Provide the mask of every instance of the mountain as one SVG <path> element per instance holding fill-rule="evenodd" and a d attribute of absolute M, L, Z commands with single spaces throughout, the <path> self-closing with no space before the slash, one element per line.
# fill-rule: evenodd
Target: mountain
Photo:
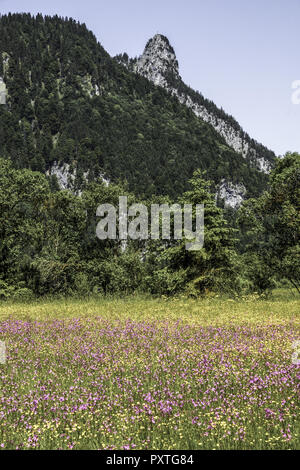
<path fill-rule="evenodd" d="M 28 14 L 11 14 L 0 17 L 0 157 L 10 158 L 16 168 L 29 168 L 48 174 L 54 191 L 58 186 L 80 192 L 87 182 L 100 178 L 108 181 L 127 180 L 129 190 L 141 197 L 156 195 L 168 195 L 175 198 L 188 188 L 188 181 L 197 167 L 206 172 L 206 177 L 213 180 L 221 198 L 232 201 L 229 205 L 234 206 L 242 198 L 258 195 L 266 186 L 269 177 L 259 169 L 271 167 L 275 158 L 274 154 L 248 137 L 234 120 L 200 95 L 183 84 L 178 73 L 178 64 L 173 50 L 165 37 L 158 35 L 148 42 L 144 53 L 140 58 L 131 60 L 126 54 L 115 58 L 110 57 L 86 26 L 72 19 Z"/>
<path fill-rule="evenodd" d="M 164 35 L 157 34 L 147 42 L 143 54 L 136 59 L 130 59 L 126 57 L 118 56 L 118 61 L 125 63 L 129 69 L 147 78 L 155 84 L 164 88 L 172 95 L 177 97 L 180 102 L 191 108 L 195 115 L 211 125 L 225 140 L 227 144 L 260 170 L 267 173 L 272 169 L 274 161 L 274 153 L 252 139 L 243 130 L 236 120 L 217 107 L 213 102 L 206 99 L 200 93 L 195 91 L 186 85 L 182 80 L 179 74 L 179 67 L 175 52 L 169 41 Z"/>

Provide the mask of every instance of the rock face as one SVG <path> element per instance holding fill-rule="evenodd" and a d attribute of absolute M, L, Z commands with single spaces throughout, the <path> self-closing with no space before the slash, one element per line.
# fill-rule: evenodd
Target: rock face
<path fill-rule="evenodd" d="M 0 77 L 0 105 L 5 105 L 6 103 L 7 89 L 2 77 Z"/>
<path fill-rule="evenodd" d="M 56 161 L 52 166 L 50 172 L 49 170 L 46 174 L 50 176 L 51 175 L 55 175 L 60 188 L 64 190 L 69 189 L 73 189 L 76 176 L 75 172 L 70 171 L 70 165 L 66 163 L 62 164 L 64 165 L 59 165 Z"/>
<path fill-rule="evenodd" d="M 223 179 L 220 185 L 217 193 L 216 198 L 223 199 L 225 207 L 238 208 L 243 201 L 246 193 L 246 187 L 242 184 L 234 184 L 230 182 Z"/>
<path fill-rule="evenodd" d="M 272 160 L 275 156 L 272 152 L 254 141 L 245 133 L 236 121 L 214 105 L 212 110 L 211 102 L 207 101 L 198 93 L 188 87 L 183 83 L 179 74 L 179 69 L 178 64 L 174 50 L 165 36 L 158 34 L 151 38 L 147 43 L 143 53 L 139 58 L 123 62 L 128 68 L 152 81 L 153 83 L 166 89 L 173 95 L 177 97 L 180 102 L 190 108 L 200 118 L 211 125 L 224 139 L 228 145 L 250 161 L 253 166 L 263 172 L 268 173 L 272 167 Z M 265 158 L 264 154 L 270 154 L 270 159 Z"/>
<path fill-rule="evenodd" d="M 164 76 L 170 73 L 179 76 L 178 68 L 179 68 L 175 53 L 168 40 L 165 36 L 158 34 L 149 40 L 142 55 L 138 58 L 134 66 L 134 71 L 144 76 L 155 84 L 163 87 L 168 88 L 168 82 Z"/>
<path fill-rule="evenodd" d="M 46 172 L 47 176 L 56 176 L 59 187 L 63 190 L 69 190 L 78 195 L 80 195 L 82 191 L 74 189 L 76 188 L 77 169 L 72 167 L 67 163 L 59 164 L 58 162 L 54 162 L 50 169 Z M 99 175 L 106 187 L 110 184 L 110 180 L 103 175 Z M 88 182 L 89 171 L 83 173 L 82 177 L 85 182 Z"/>

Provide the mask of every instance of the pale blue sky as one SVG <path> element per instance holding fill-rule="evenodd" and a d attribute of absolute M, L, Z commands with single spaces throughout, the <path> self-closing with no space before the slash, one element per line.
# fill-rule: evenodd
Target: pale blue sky
<path fill-rule="evenodd" d="M 288 150 L 300 152 L 300 105 L 291 104 L 292 82 L 300 79 L 300 0 L 124 0 L 88 0 L 82 1 L 72 0 L 25 0 L 0 0 L 0 14 L 11 12 L 24 12 L 50 14 L 72 17 L 86 24 L 94 33 L 105 49 L 112 55 L 125 51 L 131 56 L 140 55 L 147 40 L 156 33 L 162 33 L 168 37 L 175 50 L 179 62 L 180 74 L 187 84 L 203 93 L 205 97 L 212 100 L 228 113 L 233 115 L 247 132 L 254 138 L 279 154 L 283 154 Z"/>

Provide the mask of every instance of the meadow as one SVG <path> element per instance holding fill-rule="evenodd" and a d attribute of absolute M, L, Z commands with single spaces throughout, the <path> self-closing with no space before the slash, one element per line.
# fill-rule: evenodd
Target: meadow
<path fill-rule="evenodd" d="M 189 449 L 298 449 L 300 440 L 299 411 L 299 366 L 292 362 L 293 342 L 300 338 L 300 301 L 298 296 L 290 291 L 280 290 L 267 300 L 255 295 L 235 299 L 215 297 L 200 299 L 175 298 L 177 299 L 132 297 L 126 298 L 45 300 L 28 303 L 0 303 L 0 340 L 5 341 L 7 352 L 6 364 L 0 364 L 0 449 Z"/>

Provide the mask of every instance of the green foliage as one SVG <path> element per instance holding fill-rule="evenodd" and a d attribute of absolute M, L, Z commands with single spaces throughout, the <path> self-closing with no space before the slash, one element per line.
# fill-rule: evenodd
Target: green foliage
<path fill-rule="evenodd" d="M 14 300 L 23 301 L 32 299 L 34 296 L 33 292 L 29 289 L 24 286 L 24 283 L 21 282 L 17 285 L 11 285 L 6 282 L 2 280 L 0 280 L 0 299 L 3 300 Z"/>
<path fill-rule="evenodd" d="M 93 293 L 98 295 L 129 294 L 139 291 L 159 295 L 174 295 L 181 292 L 193 297 L 221 292 L 233 295 L 249 290 L 260 293 L 273 289 L 278 281 L 287 278 L 294 287 L 299 288 L 299 199 L 297 182 L 299 167 L 299 155 L 289 155 L 280 163 L 272 175 L 270 192 L 246 202 L 239 211 L 238 220 L 241 230 L 239 255 L 235 250 L 237 232 L 226 221 L 223 210 L 217 206 L 212 190 L 213 183 L 204 179 L 201 171 L 195 172 L 190 182 L 190 189 L 176 201 L 181 204 L 204 204 L 204 246 L 198 251 L 186 251 L 186 240 L 129 240 L 125 250 L 120 240 L 99 240 L 96 236 L 96 210 L 99 204 L 109 203 L 118 208 L 119 195 L 127 195 L 129 206 L 137 199 L 121 183 L 106 185 L 100 180 L 89 184 L 79 197 L 64 189 L 52 192 L 47 178 L 40 173 L 29 170 L 14 169 L 11 162 L 0 158 L 0 230 L 1 234 L 0 255 L 0 296 L 5 299 L 21 297 L 52 295 L 72 295 L 87 296 Z M 158 203 L 172 204 L 171 198 L 153 197 L 145 204 Z"/>
<path fill-rule="evenodd" d="M 178 201 L 182 204 L 193 204 L 193 209 L 198 204 L 204 204 L 205 211 L 204 216 L 204 247 L 197 251 L 186 251 L 186 240 L 174 241 L 167 247 L 163 245 L 158 249 L 156 244 L 152 245 L 155 251 L 155 255 L 151 257 L 151 248 L 148 257 L 148 262 L 152 267 L 153 277 L 155 281 L 152 286 L 155 293 L 155 286 L 158 293 L 173 294 L 186 289 L 193 297 L 214 290 L 224 290 L 224 280 L 230 278 L 233 285 L 235 275 L 234 264 L 234 232 L 228 225 L 222 214 L 222 210 L 216 206 L 215 199 L 210 190 L 212 183 L 204 179 L 201 172 L 197 170 L 190 181 L 191 190 L 185 193 Z"/>
<path fill-rule="evenodd" d="M 141 283 L 144 268 L 139 250 L 128 247 L 126 251 L 122 252 L 120 242 L 112 240 L 102 241 L 96 237 L 96 209 L 99 204 L 108 203 L 117 205 L 119 194 L 128 194 L 129 205 L 134 199 L 121 185 L 106 185 L 102 182 L 95 182 L 88 186 L 81 196 L 77 196 L 68 191 L 51 192 L 47 179 L 44 175 L 30 170 L 16 170 L 9 161 L 0 159 L 0 231 L 1 235 L 0 254 L 0 298 L 25 297 L 34 294 L 39 296 L 64 294 L 85 296 L 94 291 L 107 294 L 116 293 L 131 293 L 138 289 Z"/>
<path fill-rule="evenodd" d="M 270 190 L 257 199 L 251 199 L 245 202 L 239 211 L 238 219 L 242 233 L 242 240 L 245 264 L 249 264 L 248 272 L 250 278 L 254 283 L 254 289 L 264 290 L 274 286 L 274 278 L 280 280 L 285 277 L 300 293 L 300 265 L 299 256 L 300 248 L 299 244 L 300 232 L 300 155 L 296 153 L 287 153 L 284 159 L 278 160 L 276 167 L 270 176 Z"/>

